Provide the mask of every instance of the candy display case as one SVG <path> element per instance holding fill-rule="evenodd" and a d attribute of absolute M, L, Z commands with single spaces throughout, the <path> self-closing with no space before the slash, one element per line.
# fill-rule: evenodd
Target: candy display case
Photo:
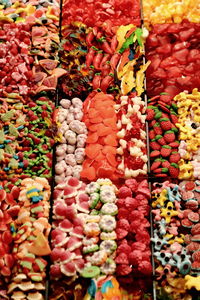
<path fill-rule="evenodd" d="M 157 1 L 119 0 L 100 1 L 87 0 L 75 1 L 41 0 L 37 1 L 19 0 L 1 0 L 0 5 L 0 299 L 45 299 L 90 300 L 167 299 L 188 300 L 199 299 L 200 283 L 200 230 L 199 226 L 200 206 L 199 112 L 200 100 L 199 68 L 200 64 L 199 29 L 199 1 Z"/>

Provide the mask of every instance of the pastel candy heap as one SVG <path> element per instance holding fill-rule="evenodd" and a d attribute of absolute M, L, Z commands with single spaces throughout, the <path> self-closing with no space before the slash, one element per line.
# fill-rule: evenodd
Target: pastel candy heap
<path fill-rule="evenodd" d="M 73 98 L 71 101 L 67 99 L 63 99 L 60 101 L 61 107 L 58 108 L 57 117 L 58 130 L 57 134 L 59 143 L 56 147 L 56 159 L 55 172 L 56 174 L 55 179 L 56 183 L 62 182 L 66 177 L 71 176 L 75 177 L 80 178 L 80 173 L 82 170 L 82 164 L 84 160 L 85 154 L 85 144 L 87 137 L 87 130 L 86 126 L 84 122 L 82 122 L 83 114 L 82 109 L 83 105 L 82 101 L 78 98 Z"/>
<path fill-rule="evenodd" d="M 114 98 L 111 94 L 97 93 L 93 93 L 87 99 L 84 103 L 83 113 L 84 113 L 83 121 L 84 121 L 87 127 L 88 133 L 85 150 L 86 157 L 83 163 L 83 169 L 81 173 L 81 178 L 92 181 L 98 178 L 109 178 L 114 181 L 118 176 L 117 171 L 116 151 L 117 143 L 117 119 L 115 110 L 115 106 Z"/>
<path fill-rule="evenodd" d="M 117 102 L 115 108 L 117 115 L 117 126 L 118 130 L 117 135 L 119 146 L 117 149 L 117 158 L 118 164 L 117 168 L 123 175 L 123 177 L 128 178 L 135 177 L 147 174 L 147 167 L 146 142 L 145 119 L 145 110 L 144 103 L 141 98 L 133 95 L 131 96 L 121 96 Z"/>
<path fill-rule="evenodd" d="M 198 284 L 191 286 L 191 277 L 199 277 L 199 246 L 200 248 L 199 237 L 199 182 L 186 181 L 182 182 L 178 185 L 166 181 L 160 184 L 154 184 L 154 189 L 152 193 L 153 202 L 152 203 L 154 218 L 154 235 L 152 239 L 154 247 L 154 253 L 156 265 L 156 274 L 159 287 L 162 287 L 164 291 L 170 294 L 175 299 L 181 295 L 184 300 L 187 295 L 187 290 L 190 290 L 193 286 L 197 291 L 199 288 Z M 162 289 L 160 289 L 160 293 L 162 294 Z"/>
<path fill-rule="evenodd" d="M 89 213 L 89 204 L 88 202 L 89 198 L 85 191 L 86 186 L 83 182 L 74 177 L 70 177 L 55 187 L 53 194 L 54 201 L 53 206 L 53 219 L 51 237 L 52 250 L 51 255 L 52 264 L 50 270 L 51 279 L 61 279 L 66 277 L 70 277 L 74 281 L 80 274 L 82 272 L 85 265 L 85 261 L 83 257 L 82 252 L 84 233 L 83 227 L 88 213 Z"/>
<path fill-rule="evenodd" d="M 0 75 L 0 96 L 2 97 L 9 98 L 9 94 L 12 93 L 23 96 L 22 102 L 26 102 L 30 94 L 33 87 L 31 66 L 33 62 L 33 58 L 29 54 L 31 48 L 31 44 L 30 25 L 11 23 L 13 24 L 4 24 L 0 22 L 0 36 L 2 43 L 1 42 L 0 61 L 0 66 L 1 70 Z M 10 96 L 13 98 L 14 95 Z"/>
<path fill-rule="evenodd" d="M 116 265 L 114 260 L 117 246 L 116 239 L 116 224 L 115 215 L 119 212 L 116 203 L 117 199 L 116 194 L 117 190 L 116 188 L 109 179 L 99 179 L 95 182 L 92 182 L 87 185 L 86 191 L 89 196 L 89 200 L 90 214 L 86 217 L 84 227 L 83 252 L 85 254 L 86 266 L 82 272 L 82 276 L 86 278 L 93 278 L 97 277 L 100 273 L 104 275 L 110 275 L 115 273 Z"/>
<path fill-rule="evenodd" d="M 200 93 L 198 89 L 194 89 L 191 94 L 189 93 L 183 92 L 175 96 L 174 101 L 176 102 L 178 109 L 178 124 L 175 125 L 179 128 L 179 137 L 180 143 L 178 151 L 180 155 L 179 168 L 180 168 L 179 179 L 200 179 L 200 160 L 199 156 L 200 152 L 200 131 L 199 133 L 200 115 L 199 109 L 200 101 Z"/>
<path fill-rule="evenodd" d="M 43 292 L 45 289 L 46 270 L 47 262 L 43 257 L 49 255 L 51 251 L 48 242 L 48 238 L 51 226 L 48 222 L 49 213 L 49 209 L 50 187 L 47 180 L 43 178 L 36 177 L 34 180 L 29 178 L 22 180 L 20 187 L 19 195 L 17 201 L 17 205 L 19 205 L 19 209 L 15 223 L 15 231 L 13 233 L 14 244 L 13 249 L 13 253 L 16 258 L 16 263 L 13 267 L 12 272 L 12 278 L 11 282 L 8 286 L 8 293 L 12 299 L 23 299 L 27 297 L 30 299 L 36 297 L 33 299 L 43 299 Z"/>
<path fill-rule="evenodd" d="M 200 58 L 200 51 L 198 47 L 199 39 L 199 33 L 200 23 L 191 23 L 185 20 L 179 24 L 158 24 L 153 27 L 146 41 L 146 58 L 152 62 L 146 72 L 147 80 L 147 93 L 149 97 L 152 97 L 158 95 L 162 92 L 166 92 L 170 102 L 174 96 L 184 90 L 191 92 L 193 88 L 199 88 L 200 84 L 199 76 Z"/>
<path fill-rule="evenodd" d="M 198 2 L 191 0 L 187 1 L 183 0 L 179 0 L 178 2 L 175 0 L 163 0 L 159 1 L 151 0 L 150 1 L 144 0 L 143 3 L 143 11 L 144 21 L 146 26 L 150 26 L 155 24 L 172 23 L 180 23 L 185 19 L 189 20 L 190 22 L 194 22 L 199 23 L 200 21 L 200 16 L 199 18 L 200 12 Z"/>
<path fill-rule="evenodd" d="M 150 159 L 151 163 L 150 170 L 152 175 L 159 178 L 163 178 L 169 176 L 173 178 L 177 178 L 179 173 L 179 168 L 178 163 L 180 159 L 180 155 L 178 149 L 179 145 L 178 134 L 178 118 L 177 107 L 174 103 L 169 106 L 165 101 L 165 95 L 161 94 L 152 98 L 148 100 L 147 112 L 147 116 L 146 118 L 148 122 L 149 132 Z"/>
<path fill-rule="evenodd" d="M 115 1 L 98 1 L 98 3 L 93 0 L 91 1 L 83 0 L 78 3 L 79 4 L 75 3 L 71 0 L 69 1 L 63 1 L 63 11 L 62 9 L 63 17 L 63 24 L 65 25 L 71 22 L 71 21 L 75 21 L 82 22 L 89 26 L 98 26 L 104 24 L 108 26 L 115 26 L 124 25 L 128 24 L 133 23 L 140 26 L 140 5 L 139 1 L 135 0 L 130 2 L 131 1 L 119 1 L 121 0 Z"/>
<path fill-rule="evenodd" d="M 148 232 L 150 225 L 147 219 L 150 208 L 148 204 L 148 201 L 150 197 L 150 193 L 147 180 L 145 180 L 138 182 L 134 179 L 127 179 L 122 187 L 119 187 L 117 204 L 118 208 L 117 223 L 117 230 L 116 228 L 118 246 L 117 251 L 117 255 L 115 261 L 117 265 L 116 274 L 122 282 L 128 283 L 132 282 L 134 277 L 147 277 L 151 275 L 152 269 L 150 255 L 151 257 L 150 244 L 150 236 Z"/>

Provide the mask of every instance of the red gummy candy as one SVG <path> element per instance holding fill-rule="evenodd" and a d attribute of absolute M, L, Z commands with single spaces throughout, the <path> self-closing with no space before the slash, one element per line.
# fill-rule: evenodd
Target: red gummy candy
<path fill-rule="evenodd" d="M 130 264 L 132 264 L 134 266 L 138 266 L 139 264 L 142 260 L 142 252 L 139 250 L 136 250 L 132 251 L 129 255 L 129 260 Z"/>
<path fill-rule="evenodd" d="M 129 220 L 124 219 L 120 219 L 117 223 L 117 228 L 123 229 L 127 231 L 129 231 L 130 227 L 130 225 L 128 221 Z"/>
<path fill-rule="evenodd" d="M 126 230 L 119 228 L 116 229 L 117 238 L 118 240 L 121 239 L 125 238 L 128 234 L 128 230 L 127 232 Z"/>
<path fill-rule="evenodd" d="M 121 276 L 125 276 L 131 273 L 132 272 L 132 268 L 128 265 L 124 264 L 121 264 L 117 266 L 116 270 L 116 274 Z"/>
<path fill-rule="evenodd" d="M 127 244 L 121 244 L 117 249 L 117 253 L 125 253 L 127 256 L 131 251 L 131 247 Z"/>
<path fill-rule="evenodd" d="M 132 192 L 130 188 L 125 186 L 123 186 L 119 189 L 118 196 L 119 198 L 123 198 L 130 197 L 132 196 Z"/>
<path fill-rule="evenodd" d="M 135 198 L 127 197 L 126 197 L 125 201 L 125 205 L 127 209 L 132 210 L 136 208 L 137 208 L 138 204 L 138 202 Z"/>
<path fill-rule="evenodd" d="M 121 253 L 115 258 L 115 262 L 118 264 L 129 264 L 129 261 L 127 255 L 125 253 Z"/>
<path fill-rule="evenodd" d="M 134 179 L 127 179 L 125 182 L 126 185 L 133 191 L 137 190 L 138 184 L 138 182 Z"/>
<path fill-rule="evenodd" d="M 120 208 L 118 211 L 118 218 L 121 219 L 122 218 L 127 219 L 129 215 L 129 211 L 128 210 L 124 208 Z"/>

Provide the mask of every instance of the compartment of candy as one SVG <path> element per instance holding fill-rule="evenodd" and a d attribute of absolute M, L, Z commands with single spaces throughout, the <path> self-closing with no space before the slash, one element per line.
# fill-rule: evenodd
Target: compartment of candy
<path fill-rule="evenodd" d="M 151 239 L 153 244 L 154 250 L 155 264 L 156 286 L 158 298 L 163 297 L 167 294 L 174 299 L 179 299 L 181 294 L 181 299 L 193 299 L 199 289 L 199 266 L 198 268 L 199 261 L 198 257 L 199 245 L 198 235 L 199 221 L 199 180 L 195 181 L 183 181 L 177 184 L 171 183 L 168 181 L 153 184 L 152 199 L 152 209 L 154 225 L 154 237 Z"/>
<path fill-rule="evenodd" d="M 191 23 L 185 20 L 178 24 L 157 24 L 153 26 L 146 41 L 146 55 L 147 59 L 151 60 L 151 64 L 147 70 L 146 74 L 147 78 L 147 93 L 148 97 L 152 97 L 164 92 L 167 93 L 164 98 L 169 105 L 173 97 L 184 90 L 188 90 L 190 94 L 194 88 L 199 88 L 200 83 L 199 80 L 199 37 L 199 23 Z"/>
<path fill-rule="evenodd" d="M 30 299 L 34 297 L 38 299 L 44 299 L 45 290 L 46 270 L 47 262 L 45 258 L 51 252 L 48 241 L 48 237 L 51 227 L 48 222 L 49 214 L 49 209 L 50 187 L 47 179 L 37 177 L 34 179 L 27 178 L 22 180 L 18 186 L 8 181 L 1 182 L 1 212 L 2 210 L 1 222 L 1 280 L 5 279 L 3 295 L 9 295 L 12 299 L 27 297 Z"/>

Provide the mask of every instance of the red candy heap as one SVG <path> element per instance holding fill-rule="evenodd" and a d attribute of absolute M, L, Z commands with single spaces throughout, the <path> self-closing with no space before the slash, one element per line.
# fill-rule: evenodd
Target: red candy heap
<path fill-rule="evenodd" d="M 146 58 L 151 61 L 150 67 L 148 68 L 146 73 L 147 77 L 147 92 L 150 97 L 160 94 L 162 92 L 166 92 L 171 99 L 177 94 L 184 90 L 192 91 L 192 89 L 200 87 L 200 51 L 199 47 L 200 29 L 200 24 L 192 23 L 184 21 L 180 24 L 159 24 L 154 26 L 146 42 Z"/>
<path fill-rule="evenodd" d="M 118 0 L 112 1 L 114 0 L 105 1 L 101 0 L 97 1 L 91 0 L 86 0 L 76 1 L 71 0 L 67 1 L 64 1 L 62 13 L 63 19 L 63 25 L 69 24 L 72 21 L 78 21 L 84 23 L 88 26 L 99 26 L 106 22 L 108 26 L 112 24 L 112 26 L 118 26 L 122 25 L 131 24 L 140 25 L 140 2 L 137 0 Z"/>
<path fill-rule="evenodd" d="M 31 84 L 32 76 L 31 65 L 33 62 L 33 58 L 29 54 L 31 42 L 30 35 L 30 25 L 18 24 L 13 23 L 9 24 L 0 25 L 0 38 L 3 43 L 1 43 L 0 56 L 0 96 L 6 96 L 6 93 L 18 93 L 25 97 L 29 95 L 31 91 Z"/>
<path fill-rule="evenodd" d="M 146 217 L 149 215 L 149 209 L 148 200 L 150 196 L 147 180 L 144 180 L 138 183 L 135 179 L 129 179 L 125 181 L 125 185 L 119 189 L 117 205 L 119 209 L 117 218 L 118 218 L 116 231 L 118 243 L 117 256 L 115 260 L 117 264 L 116 274 L 119 276 L 136 275 L 137 278 L 138 275 L 143 276 L 151 274 L 152 270 L 150 259 L 151 252 L 149 247 L 150 241 L 150 236 L 148 232 L 150 225 Z M 128 276 L 127 281 L 131 279 Z"/>

